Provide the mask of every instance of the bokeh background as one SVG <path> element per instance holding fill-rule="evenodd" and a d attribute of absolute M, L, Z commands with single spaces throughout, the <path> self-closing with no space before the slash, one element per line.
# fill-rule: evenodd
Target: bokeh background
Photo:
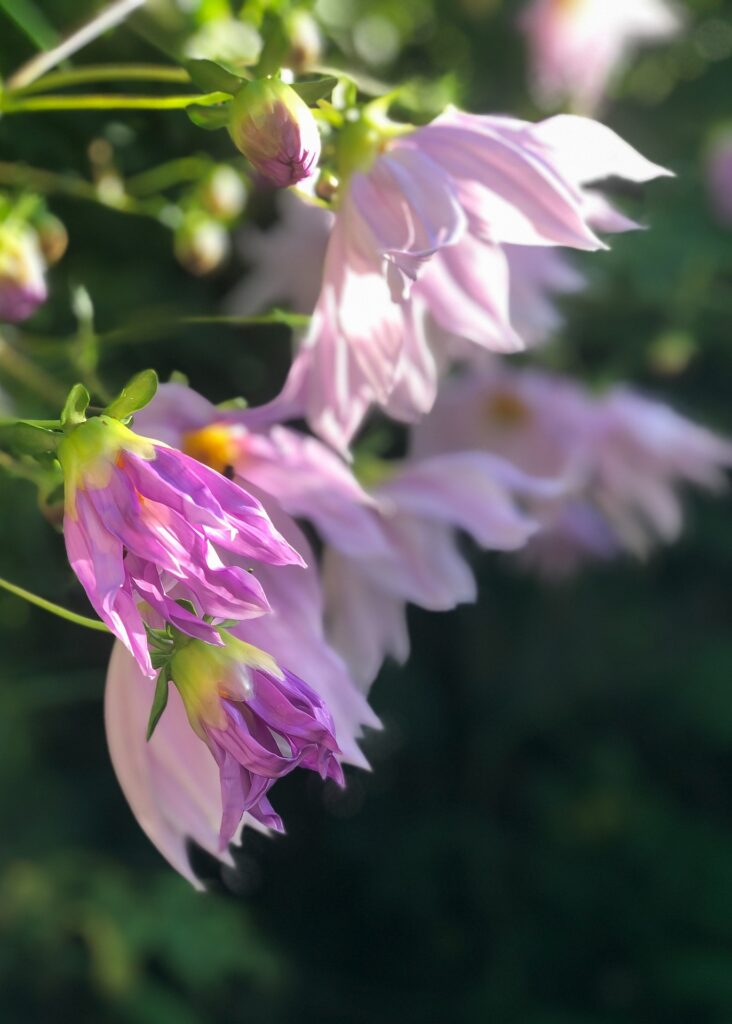
<path fill-rule="evenodd" d="M 641 565 L 623 561 L 554 587 L 522 574 L 506 557 L 477 557 L 480 602 L 449 615 L 411 614 L 414 653 L 406 668 L 386 667 L 372 693 L 386 729 L 365 741 L 374 774 L 352 773 L 345 794 L 296 775 L 278 784 L 274 800 L 289 826 L 286 838 L 248 835 L 235 874 L 197 858 L 213 894 L 200 896 L 170 870 L 139 830 L 118 788 L 105 749 L 101 704 L 109 642 L 0 593 L 0 1019 L 7 1024 L 103 1021 L 117 1024 L 279 1024 L 491 1021 L 497 1024 L 725 1024 L 732 1022 L 732 643 L 729 628 L 732 543 L 728 500 L 694 499 L 684 540 Z M 704 184 L 708 146 L 732 116 L 732 1 L 693 0 L 683 36 L 637 57 L 609 99 L 602 117 L 650 157 L 675 169 L 678 177 L 624 197 L 652 230 L 614 239 L 612 251 L 581 263 L 591 280 L 587 293 L 564 300 L 567 328 L 541 359 L 598 384 L 627 379 L 723 432 L 732 433 L 732 231 L 716 223 Z M 254 402 L 275 393 L 287 366 L 289 334 L 285 327 L 231 328 L 211 324 L 160 330 L 162 317 L 215 313 L 247 265 L 237 254 L 206 278 L 190 276 L 174 258 L 171 230 L 154 217 L 137 216 L 51 192 L 48 204 L 69 228 L 69 252 L 51 275 L 53 297 L 28 326 L 33 338 L 8 337 L 14 352 L 38 357 L 50 383 L 61 391 L 98 358 L 98 374 L 112 390 L 138 369 L 179 370 L 216 402 L 239 392 Z M 434 84 L 414 89 L 425 115 L 449 95 L 471 110 L 534 116 L 514 3 L 500 0 L 318 0 L 316 11 L 334 44 L 331 57 L 389 83 L 420 75 Z M 10 116 L 0 122 L 0 186 L 9 162 L 20 161 L 64 174 L 130 176 L 176 157 L 234 159 L 226 133 L 203 134 L 181 113 Z M 32 486 L 0 474 L 0 574 L 70 607 L 86 610 L 53 526 L 38 513 Z M 225 0 L 150 2 L 149 11 L 92 46 L 81 59 L 155 61 L 231 10 Z M 0 70 L 5 76 L 34 52 L 31 42 L 7 16 L 0 2 Z M 66 30 L 96 9 L 88 0 L 45 0 L 37 5 L 53 29 Z M 0 362 L 0 382 L 23 414 L 48 413 L 51 406 L 9 372 L 6 348 Z M 262 224 L 272 215 L 268 197 L 253 196 L 245 215 Z"/>

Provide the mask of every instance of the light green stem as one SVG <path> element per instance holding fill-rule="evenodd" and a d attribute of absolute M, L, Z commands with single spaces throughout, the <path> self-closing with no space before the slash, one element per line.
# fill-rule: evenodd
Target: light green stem
<path fill-rule="evenodd" d="M 229 94 L 221 92 L 203 94 L 164 96 L 132 96 L 109 94 L 58 96 L 25 96 L 11 93 L 4 95 L 0 101 L 0 111 L 6 114 L 91 110 L 130 110 L 134 109 L 155 110 L 169 110 L 182 109 L 194 105 L 212 106 L 230 99 Z"/>
<path fill-rule="evenodd" d="M 307 326 L 310 320 L 308 316 L 276 310 L 266 314 L 247 316 L 186 316 L 157 318 L 151 314 L 143 322 L 128 325 L 103 334 L 98 337 L 100 345 L 132 343 L 175 332 L 180 328 L 203 325 L 218 325 L 230 327 L 265 325 L 282 325 L 295 329 Z"/>
<path fill-rule="evenodd" d="M 0 336 L 0 374 L 4 372 L 18 382 L 33 391 L 40 397 L 54 406 L 62 405 L 66 396 L 66 389 L 62 387 L 51 377 L 15 349 Z"/>
<path fill-rule="evenodd" d="M 93 630 L 109 633 L 108 627 L 100 620 L 87 617 L 75 613 L 28 591 L 0 577 L 0 587 L 20 598 L 61 618 Z"/>
<path fill-rule="evenodd" d="M 14 95 L 28 95 L 32 93 L 51 91 L 77 85 L 98 82 L 125 81 L 138 81 L 174 83 L 190 83 L 190 78 L 185 69 L 170 65 L 142 64 L 108 64 L 106 65 L 91 65 L 47 74 L 33 83 L 13 91 Z"/>

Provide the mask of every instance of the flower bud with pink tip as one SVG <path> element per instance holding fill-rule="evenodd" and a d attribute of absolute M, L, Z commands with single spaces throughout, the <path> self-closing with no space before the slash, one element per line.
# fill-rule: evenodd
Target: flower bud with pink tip
<path fill-rule="evenodd" d="M 257 170 L 280 188 L 291 186 L 312 175 L 318 163 L 321 146 L 317 125 L 310 110 L 294 89 L 277 78 L 256 80 L 244 86 L 233 100 L 229 125 L 229 132 L 234 143 Z"/>

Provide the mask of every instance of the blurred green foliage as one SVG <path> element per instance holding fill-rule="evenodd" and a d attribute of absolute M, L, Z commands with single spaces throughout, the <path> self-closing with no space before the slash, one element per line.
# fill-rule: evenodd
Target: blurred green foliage
<path fill-rule="evenodd" d="M 495 1022 L 505 1024 L 727 1024 L 732 1018 L 732 660 L 728 598 L 732 569 L 728 505 L 694 501 L 685 540 L 642 566 L 619 564 L 553 590 L 517 573 L 507 559 L 480 560 L 481 601 L 448 616 L 412 614 L 414 654 L 406 669 L 387 668 L 374 689 L 374 703 L 387 728 L 366 742 L 374 774 L 352 773 L 345 794 L 293 776 L 274 792 L 290 833 L 277 841 L 248 835 L 236 873 L 199 866 L 218 894 L 199 896 L 165 866 L 132 819 L 116 784 L 105 750 L 100 699 L 110 643 L 0 593 L 0 1019 L 8 1024 L 91 1021 L 148 1024 Z M 596 383 L 627 378 L 730 433 L 732 233 L 715 224 L 703 183 L 707 143 L 731 116 L 732 1 L 693 0 L 683 38 L 640 56 L 618 87 L 604 118 L 649 156 L 672 167 L 679 177 L 624 199 L 652 230 L 615 239 L 611 253 L 580 260 L 592 283 L 587 293 L 566 301 L 568 328 L 545 358 Z M 212 277 L 192 277 L 176 262 L 168 213 L 135 214 L 51 191 L 48 204 L 69 228 L 70 250 L 51 275 L 52 299 L 30 323 L 35 338 L 12 352 L 37 355 L 50 385 L 62 391 L 83 371 L 112 393 L 134 372 L 154 364 L 163 377 L 178 369 L 215 401 L 238 391 L 254 402 L 274 394 L 287 366 L 289 333 L 284 326 L 240 329 L 202 324 L 160 332 L 159 317 L 213 314 L 246 265 L 233 257 Z M 332 43 L 326 58 L 385 81 L 433 79 L 432 93 L 413 87 L 425 110 L 451 96 L 472 110 L 503 110 L 534 117 L 515 20 L 520 4 L 493 0 L 318 0 L 315 4 L 245 3 L 250 33 L 293 6 L 314 7 Z M 236 163 L 225 133 L 202 133 L 181 113 L 15 115 L 0 121 L 0 157 L 60 173 L 125 181 L 158 165 L 194 156 Z M 52 525 L 38 514 L 30 485 L 2 475 L 0 574 L 79 611 L 86 610 Z M 193 33 L 237 12 L 224 0 L 151 2 L 147 10 L 85 51 L 83 61 L 161 61 L 160 48 L 177 55 Z M 26 34 L 9 20 L 0 3 L 0 71 L 5 77 L 34 51 Z M 9 366 L 0 349 L 0 380 L 23 414 L 49 414 L 50 405 Z M 53 31 L 63 32 L 95 9 L 90 0 L 50 0 L 39 5 Z M 172 208 L 199 181 L 194 176 L 167 191 Z M 265 222 L 268 202 L 254 195 L 246 215 Z"/>

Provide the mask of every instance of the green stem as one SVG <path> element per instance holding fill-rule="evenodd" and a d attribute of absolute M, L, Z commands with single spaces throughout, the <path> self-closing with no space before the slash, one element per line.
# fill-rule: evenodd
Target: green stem
<path fill-rule="evenodd" d="M 4 372 L 21 384 L 34 392 L 40 397 L 54 406 L 61 406 L 65 400 L 66 390 L 58 385 L 55 380 L 18 352 L 0 336 L 0 373 Z"/>
<path fill-rule="evenodd" d="M 152 337 L 173 333 L 180 328 L 202 325 L 218 325 L 230 327 L 265 325 L 282 325 L 295 329 L 307 326 L 310 320 L 308 316 L 276 310 L 266 314 L 247 316 L 191 316 L 161 317 L 157 319 L 152 315 L 147 317 L 144 322 L 132 324 L 113 330 L 99 336 L 98 340 L 101 345 L 120 344 L 148 340 Z"/>
<path fill-rule="evenodd" d="M 212 165 L 213 161 L 207 157 L 183 157 L 169 161 L 126 179 L 125 185 L 129 194 L 139 198 L 159 193 L 171 187 L 185 182 L 198 181 Z"/>
<path fill-rule="evenodd" d="M 70 611 L 0 577 L 0 587 L 20 598 L 61 618 L 93 630 L 109 633 L 109 629 L 101 620 L 89 618 Z"/>
<path fill-rule="evenodd" d="M 7 114 L 61 111 L 102 110 L 167 110 L 184 109 L 193 105 L 211 106 L 230 100 L 229 94 L 221 92 L 213 92 L 204 94 L 163 96 L 132 96 L 109 94 L 58 96 L 32 96 L 26 97 L 15 94 L 6 94 L 0 100 L 0 111 Z"/>
<path fill-rule="evenodd" d="M 26 95 L 90 83 L 110 81 L 141 81 L 173 83 L 190 83 L 190 77 L 184 69 L 174 66 L 150 64 L 108 64 L 106 65 L 89 65 L 69 70 L 50 73 L 30 84 L 13 91 L 14 95 Z"/>

